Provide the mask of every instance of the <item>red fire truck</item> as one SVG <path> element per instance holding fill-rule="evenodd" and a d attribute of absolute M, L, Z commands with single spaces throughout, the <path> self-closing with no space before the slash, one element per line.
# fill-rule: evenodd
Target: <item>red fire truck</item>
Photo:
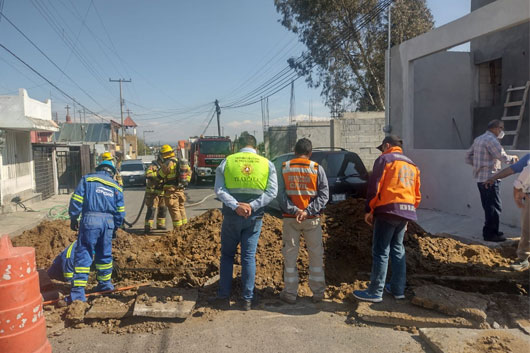
<path fill-rule="evenodd" d="M 202 136 L 190 138 L 189 160 L 192 173 L 192 182 L 195 184 L 203 180 L 214 180 L 215 176 L 215 171 L 217 167 L 232 151 L 232 145 L 229 137 L 211 136 Z"/>

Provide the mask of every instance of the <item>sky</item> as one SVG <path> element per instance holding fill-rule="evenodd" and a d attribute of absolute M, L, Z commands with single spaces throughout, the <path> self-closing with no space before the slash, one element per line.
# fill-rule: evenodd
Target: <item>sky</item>
<path fill-rule="evenodd" d="M 122 84 L 124 108 L 138 125 L 138 132 L 150 143 L 170 143 L 200 134 L 218 135 L 213 102 L 218 99 L 222 108 L 245 96 L 286 68 L 288 58 L 300 56 L 304 48 L 295 35 L 281 25 L 273 0 L 203 0 L 185 1 L 163 0 L 156 1 L 122 0 L 0 0 L 0 9 L 6 17 L 0 17 L 0 44 L 16 55 L 68 95 L 99 116 L 94 118 L 87 112 L 88 121 L 120 120 L 119 83 L 108 81 L 120 79 L 131 80 Z M 64 122 L 67 104 L 73 108 L 74 102 L 49 84 L 0 46 L 0 95 L 17 95 L 19 88 L 25 88 L 31 98 L 43 101 L 51 98 L 53 111 Z M 261 103 L 232 109 L 221 109 L 222 134 L 233 137 L 245 130 L 256 134 L 258 141 L 262 140 Z M 296 120 L 329 119 L 329 109 L 324 105 L 319 89 L 309 89 L 302 77 L 294 83 Z M 436 27 L 469 13 L 470 0 L 426 0 L 434 16 Z M 286 125 L 289 118 L 291 90 L 287 87 L 269 98 L 269 117 L 271 125 Z M 51 60 L 53 64 L 11 25 L 9 20 Z M 76 105 L 74 121 L 79 121 L 82 107 Z"/>

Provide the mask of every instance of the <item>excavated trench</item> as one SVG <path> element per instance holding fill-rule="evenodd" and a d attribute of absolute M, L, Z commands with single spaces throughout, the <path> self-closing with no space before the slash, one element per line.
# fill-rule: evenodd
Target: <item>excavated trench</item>
<path fill-rule="evenodd" d="M 214 209 L 190 220 L 188 224 L 175 231 L 160 235 L 140 235 L 119 231 L 117 238 L 113 243 L 114 268 L 113 283 L 118 287 L 149 281 L 159 286 L 169 286 L 187 288 L 200 288 L 199 301 L 214 292 L 216 285 L 210 285 L 218 274 L 220 251 L 220 234 L 222 215 L 219 210 Z M 515 257 L 516 244 L 512 243 L 498 248 L 491 248 L 480 245 L 468 245 L 453 239 L 433 236 L 424 231 L 419 225 L 412 223 L 408 227 L 404 242 L 407 256 L 407 276 L 409 288 L 435 283 L 458 290 L 485 294 L 500 293 L 504 295 L 528 296 L 529 289 L 528 274 L 509 272 L 509 266 Z M 343 300 L 355 289 L 365 288 L 371 268 L 372 229 L 364 223 L 364 200 L 351 199 L 328 207 L 322 218 L 326 280 L 328 287 L 326 293 L 330 299 Z M 256 257 L 257 266 L 256 287 L 262 297 L 274 298 L 283 286 L 283 261 L 281 251 L 282 220 L 266 213 L 264 219 Z M 24 233 L 12 241 L 17 246 L 31 246 L 36 248 L 37 266 L 46 269 L 58 254 L 77 237 L 65 221 L 45 221 L 35 228 Z M 300 296 L 311 295 L 307 283 L 308 255 L 302 238 L 298 267 L 301 279 Z M 237 275 L 233 283 L 234 299 L 239 291 L 240 284 Z M 236 255 L 235 271 L 240 272 L 240 258 Z"/>

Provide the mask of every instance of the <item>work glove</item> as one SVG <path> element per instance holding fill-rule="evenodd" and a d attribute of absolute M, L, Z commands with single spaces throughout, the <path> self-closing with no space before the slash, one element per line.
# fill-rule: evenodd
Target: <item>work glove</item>
<path fill-rule="evenodd" d="M 113 231 L 112 238 L 113 239 L 115 239 L 117 236 L 117 229 L 116 227 Z"/>
<path fill-rule="evenodd" d="M 70 223 L 70 228 L 74 231 L 78 231 L 79 229 L 79 224 L 77 219 L 73 218 L 71 218 Z"/>

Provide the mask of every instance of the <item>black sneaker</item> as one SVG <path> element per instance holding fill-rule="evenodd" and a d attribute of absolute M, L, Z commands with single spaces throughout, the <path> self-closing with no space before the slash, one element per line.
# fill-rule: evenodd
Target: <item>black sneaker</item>
<path fill-rule="evenodd" d="M 230 307 L 230 302 L 229 298 L 225 297 L 220 297 L 216 296 L 214 297 L 210 297 L 206 300 L 210 305 L 218 309 L 228 310 Z"/>
<path fill-rule="evenodd" d="M 241 299 L 241 309 L 244 311 L 250 311 L 252 308 L 252 301 L 248 300 Z"/>
<path fill-rule="evenodd" d="M 495 242 L 502 242 L 506 241 L 506 238 L 502 236 L 498 235 L 500 236 L 496 236 L 484 237 L 485 242 L 486 241 Z"/>

